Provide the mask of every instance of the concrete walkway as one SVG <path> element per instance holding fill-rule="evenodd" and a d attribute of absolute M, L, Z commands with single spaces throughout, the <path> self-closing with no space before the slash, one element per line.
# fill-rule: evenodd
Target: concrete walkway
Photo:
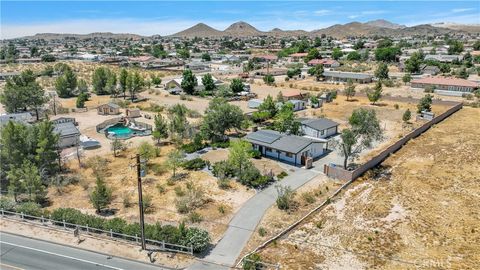
<path fill-rule="evenodd" d="M 298 168 L 291 166 L 295 171 L 288 171 L 289 175 L 277 183 L 275 183 L 258 193 L 246 202 L 230 221 L 229 226 L 223 237 L 204 259 L 207 262 L 197 263 L 187 268 L 188 270 L 209 269 L 226 269 L 234 265 L 241 252 L 264 215 L 267 209 L 275 203 L 277 195 L 276 185 L 289 186 L 295 190 L 311 180 L 313 178 L 318 175 L 318 172 Z"/>

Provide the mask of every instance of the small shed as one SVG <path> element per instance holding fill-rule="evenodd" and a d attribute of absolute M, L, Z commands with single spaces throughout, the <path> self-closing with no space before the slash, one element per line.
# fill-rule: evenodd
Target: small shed
<path fill-rule="evenodd" d="M 114 103 L 110 103 L 104 104 L 97 107 L 98 114 L 101 115 L 116 115 L 120 114 L 120 106 Z"/>
<path fill-rule="evenodd" d="M 140 109 L 136 108 L 129 108 L 127 109 L 126 110 L 126 117 L 130 118 L 134 118 L 141 117 L 141 114 Z"/>
<path fill-rule="evenodd" d="M 293 104 L 293 110 L 296 111 L 302 110 L 306 108 L 306 102 L 302 100 L 289 100 L 288 102 Z"/>

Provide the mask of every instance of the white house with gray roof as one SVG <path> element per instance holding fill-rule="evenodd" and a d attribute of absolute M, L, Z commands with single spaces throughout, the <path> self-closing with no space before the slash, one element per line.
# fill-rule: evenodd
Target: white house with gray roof
<path fill-rule="evenodd" d="M 330 137 L 338 133 L 338 128 L 339 124 L 329 119 L 323 118 L 316 119 L 300 119 L 301 129 L 304 135 L 309 137 L 318 138 L 322 138 L 322 139 Z"/>
<path fill-rule="evenodd" d="M 63 117 L 51 121 L 54 125 L 54 133 L 59 135 L 58 147 L 62 149 L 62 148 L 66 148 L 76 146 L 79 142 L 80 131 L 78 129 L 75 125 L 75 118 Z"/>
<path fill-rule="evenodd" d="M 304 165 L 307 157 L 316 158 L 323 155 L 328 145 L 328 141 L 324 139 L 310 138 L 300 136 L 283 134 L 277 131 L 269 130 L 260 130 L 249 134 L 244 138 L 251 143 L 254 149 L 259 151 L 264 156 L 276 159 L 288 163 L 296 165 Z"/>
<path fill-rule="evenodd" d="M 368 83 L 372 82 L 373 78 L 373 76 L 369 74 L 362 73 L 346 72 L 336 71 L 326 70 L 328 71 L 324 71 L 323 76 L 324 76 L 326 81 L 339 82 L 346 82 L 349 80 L 351 80 L 356 83 Z"/>

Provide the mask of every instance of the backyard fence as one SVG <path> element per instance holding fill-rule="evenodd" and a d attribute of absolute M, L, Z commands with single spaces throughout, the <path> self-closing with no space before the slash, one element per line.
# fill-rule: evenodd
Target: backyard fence
<path fill-rule="evenodd" d="M 391 154 L 397 151 L 410 140 L 418 136 L 427 130 L 432 126 L 442 121 L 456 112 L 462 108 L 463 104 L 462 103 L 458 103 L 443 113 L 437 116 L 431 120 L 427 122 L 418 128 L 412 131 L 368 161 L 360 166 L 356 169 L 352 171 L 345 170 L 341 167 L 328 165 L 324 165 L 324 173 L 328 176 L 334 178 L 348 181 L 353 180 L 357 178 L 370 169 L 378 165 L 384 160 Z"/>
<path fill-rule="evenodd" d="M 7 211 L 3 209 L 0 209 L 1 218 L 6 218 L 25 222 L 29 222 L 42 225 L 48 228 L 62 228 L 67 231 L 78 232 L 82 232 L 87 235 L 108 238 L 116 240 L 123 240 L 131 243 L 133 242 L 140 245 L 141 239 L 137 234 L 135 236 L 118 233 L 111 230 L 108 231 L 81 225 L 70 223 L 64 221 L 53 220 L 48 218 L 29 215 L 22 213 Z M 144 239 L 149 250 L 158 251 L 165 251 L 193 255 L 193 249 L 192 247 L 168 243 L 164 241 L 160 241 L 148 239 Z"/>

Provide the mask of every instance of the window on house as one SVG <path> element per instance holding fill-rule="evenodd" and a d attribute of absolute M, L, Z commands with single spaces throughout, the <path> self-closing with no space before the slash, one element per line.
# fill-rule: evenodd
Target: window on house
<path fill-rule="evenodd" d="M 286 156 L 290 158 L 294 157 L 293 156 L 293 154 L 286 152 Z"/>
<path fill-rule="evenodd" d="M 271 152 L 273 152 L 271 148 L 266 148 L 266 151 Z"/>
<path fill-rule="evenodd" d="M 324 135 L 325 131 L 323 130 L 321 130 L 321 135 Z"/>

